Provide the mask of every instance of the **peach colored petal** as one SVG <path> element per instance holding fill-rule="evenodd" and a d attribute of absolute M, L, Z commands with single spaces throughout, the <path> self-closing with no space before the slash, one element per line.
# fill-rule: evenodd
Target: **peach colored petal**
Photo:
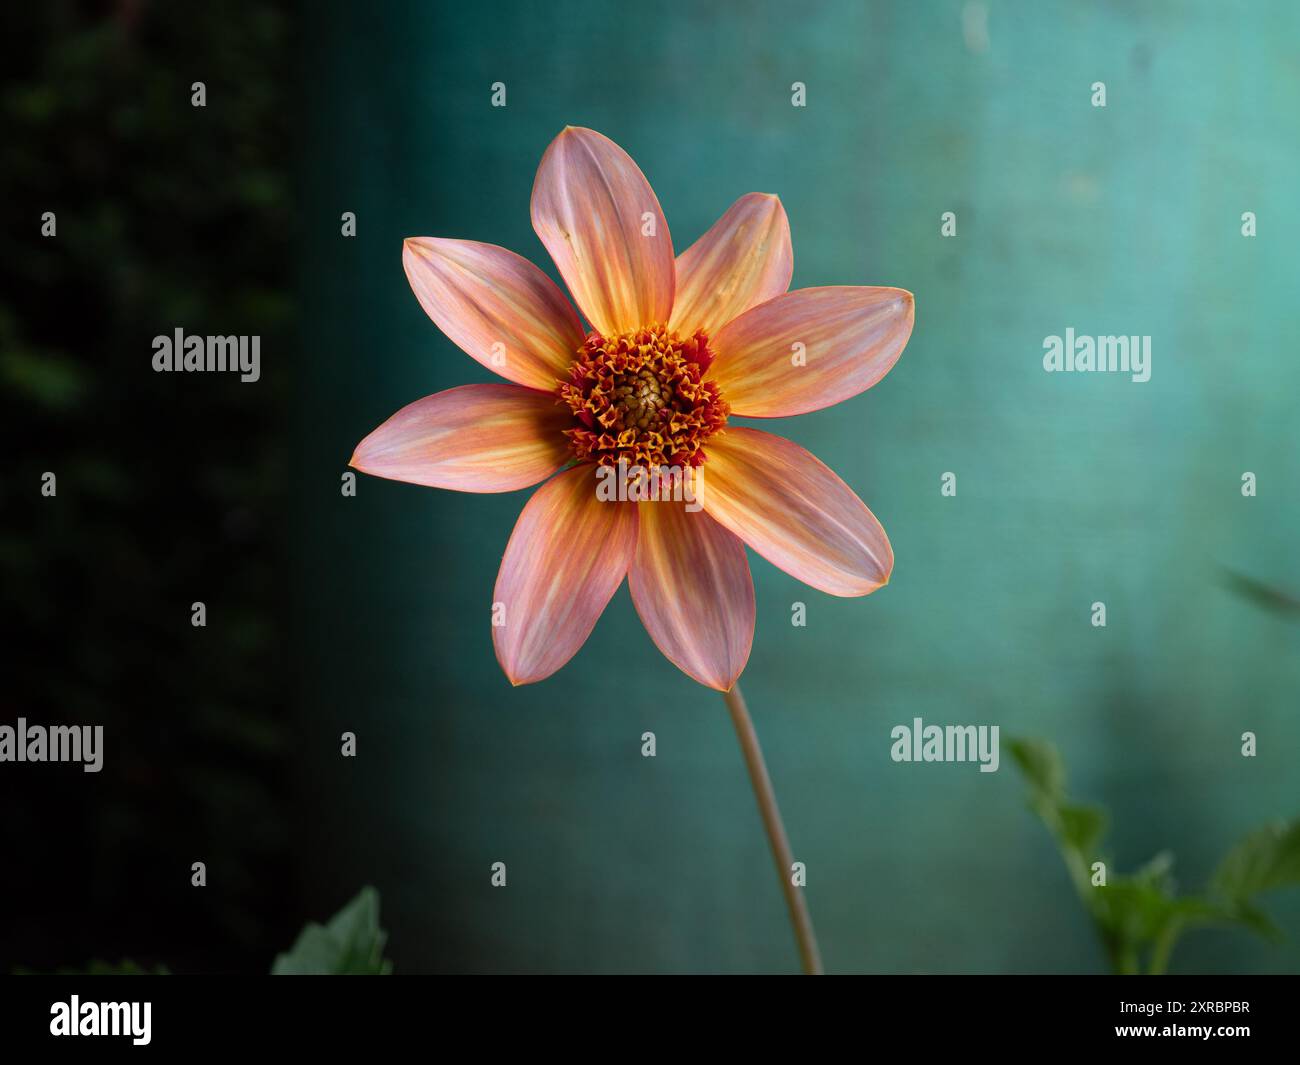
<path fill-rule="evenodd" d="M 640 512 L 637 554 L 629 571 L 629 585 L 634 604 L 651 638 L 666 657 L 696 681 L 721 691 L 731 690 L 744 668 L 751 650 L 755 621 L 755 597 L 750 571 L 742 542 L 702 511 L 690 512 L 682 502 L 655 501 L 639 503 Z"/>
<path fill-rule="evenodd" d="M 822 409 L 865 391 L 880 380 L 896 362 L 911 333 L 915 314 L 912 294 L 902 289 L 875 287 L 826 287 L 797 290 L 755 307 L 726 325 L 713 340 L 717 357 L 709 372 L 737 416 L 784 417 Z"/>
<path fill-rule="evenodd" d="M 634 554 L 637 536 L 637 509 L 635 503 L 598 501 L 593 465 L 581 465 L 559 475 L 538 489 L 523 509 L 506 548 L 494 592 L 493 640 L 500 666 L 514 685 L 540 681 L 557 671 L 580 649 L 625 575 Z"/>
<path fill-rule="evenodd" d="M 403 263 L 410 285 L 427 315 L 456 344 L 490 370 L 515 383 L 543 390 L 554 389 L 557 379 L 564 377 L 584 336 L 578 316 L 561 291 L 537 266 L 507 249 L 472 241 L 419 237 L 404 241 Z"/>
<path fill-rule="evenodd" d="M 787 292 L 792 275 L 793 257 L 788 220 L 781 202 L 775 195 L 751 193 L 740 198 L 699 240 L 677 258 L 675 300 L 670 325 L 683 336 L 701 329 L 712 336 L 733 319 L 756 305 Z"/>
<path fill-rule="evenodd" d="M 887 583 L 893 564 L 892 548 L 879 522 L 844 482 L 810 453 L 784 438 L 749 428 L 731 428 L 709 441 L 702 498 L 706 512 L 773 564 L 812 587 L 837 596 L 862 596 Z"/>
<path fill-rule="evenodd" d="M 540 163 L 532 192 L 531 209 L 534 228 L 555 262 L 580 310 L 599 333 L 611 337 L 650 325 L 667 322 L 672 310 L 674 290 L 673 249 L 668 227 L 652 187 L 630 157 L 616 143 L 590 129 L 568 127 L 551 142 Z"/>
<path fill-rule="evenodd" d="M 397 412 L 359 444 L 349 464 L 367 474 L 421 485 L 480 493 L 509 491 L 534 485 L 564 465 L 572 456 L 562 432 L 572 421 L 553 395 L 505 383 L 465 385 L 420 399 Z"/>

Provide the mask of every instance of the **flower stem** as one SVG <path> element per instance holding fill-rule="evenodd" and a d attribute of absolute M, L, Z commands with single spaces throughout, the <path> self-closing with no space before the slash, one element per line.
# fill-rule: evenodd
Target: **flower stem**
<path fill-rule="evenodd" d="M 1166 972 L 1170 955 L 1183 929 L 1181 922 L 1173 919 L 1162 931 L 1156 940 L 1149 964 L 1148 975 L 1162 975 Z"/>
<path fill-rule="evenodd" d="M 798 945 L 803 972 L 810 975 L 822 975 L 823 969 L 815 934 L 802 891 L 792 880 L 793 857 L 761 749 L 741 691 L 737 685 L 723 695 L 736 731 L 768 838 Z"/>

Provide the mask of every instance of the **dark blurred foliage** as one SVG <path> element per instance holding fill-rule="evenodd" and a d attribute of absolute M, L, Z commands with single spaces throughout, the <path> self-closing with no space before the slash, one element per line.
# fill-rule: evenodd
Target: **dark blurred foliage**
<path fill-rule="evenodd" d="M 293 337 L 291 282 L 292 38 L 289 11 L 259 3 L 44 3 L 4 5 L 1 107 L 3 130 L 0 374 L 7 459 L 0 490 L 5 680 L 0 698 L 0 724 L 28 721 L 105 726 L 105 766 L 97 776 L 70 765 L 1 765 L 0 969 L 80 965 L 95 957 L 128 957 L 175 971 L 266 970 L 267 944 L 288 942 L 301 923 L 286 856 L 288 693 L 284 667 L 286 424 Z M 243 384 L 235 374 L 157 374 L 151 369 L 152 338 L 180 326 L 190 333 L 261 335 L 262 380 Z M 191 862 L 207 862 L 208 887 L 191 887 Z M 207 603 L 207 628 L 191 627 L 193 601 Z M 194 81 L 206 82 L 207 107 L 190 105 Z M 57 237 L 41 237 L 41 215 L 57 215 Z M 45 471 L 57 474 L 57 497 L 41 497 Z"/>

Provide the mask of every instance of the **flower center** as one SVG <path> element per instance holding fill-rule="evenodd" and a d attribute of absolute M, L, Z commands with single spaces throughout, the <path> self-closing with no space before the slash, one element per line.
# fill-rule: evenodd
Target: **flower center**
<path fill-rule="evenodd" d="M 577 459 L 612 466 L 620 461 L 648 468 L 668 466 L 693 467 L 704 463 L 703 442 L 725 425 L 729 410 L 714 382 L 701 380 L 714 355 L 702 330 L 683 340 L 660 325 L 609 339 L 592 332 L 578 351 L 568 381 L 559 384 L 559 397 L 574 413 L 575 427 L 565 430 Z"/>

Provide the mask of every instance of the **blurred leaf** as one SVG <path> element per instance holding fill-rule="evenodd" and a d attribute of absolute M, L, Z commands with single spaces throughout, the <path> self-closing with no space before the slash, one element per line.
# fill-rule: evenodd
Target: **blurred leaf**
<path fill-rule="evenodd" d="M 1226 925 L 1242 923 L 1241 915 L 1226 908 L 1215 901 L 1196 895 L 1190 895 L 1177 899 L 1173 915 L 1182 923 L 1190 925 Z"/>
<path fill-rule="evenodd" d="M 1063 761 L 1053 744 L 1045 740 L 1016 738 L 1010 741 L 1011 755 L 1030 785 L 1030 804 L 1062 846 L 1078 853 L 1080 859 L 1089 858 L 1104 836 L 1109 818 L 1103 808 L 1067 802 L 1065 796 L 1066 773 Z"/>
<path fill-rule="evenodd" d="M 1056 842 L 1076 890 L 1087 907 L 1093 904 L 1090 877 L 1091 853 L 1104 835 L 1107 820 L 1105 812 L 1098 808 L 1065 803 L 1064 798 L 1066 775 L 1064 764 L 1054 745 L 1045 740 L 1014 738 L 1009 741 L 1012 757 L 1029 784 L 1028 804 L 1048 829 Z"/>
<path fill-rule="evenodd" d="M 1246 903 L 1258 893 L 1289 885 L 1300 884 L 1300 818 L 1289 821 L 1278 821 L 1255 830 L 1228 853 L 1220 864 L 1212 879 L 1212 889 L 1215 894 L 1233 903 Z"/>
<path fill-rule="evenodd" d="M 41 355 L 20 350 L 11 349 L 0 355 L 0 382 L 16 395 L 49 409 L 62 410 L 76 407 L 86 390 L 86 378 L 80 366 L 74 361 L 49 353 Z"/>
<path fill-rule="evenodd" d="M 30 122 L 39 122 L 47 120 L 54 114 L 58 101 L 58 95 L 53 86 L 23 86 L 10 91 L 6 101 L 12 118 Z"/>
<path fill-rule="evenodd" d="M 379 926 L 379 895 L 373 887 L 365 887 L 353 900 L 333 917 L 327 926 L 311 923 L 304 928 L 291 950 L 277 957 L 272 969 L 272 975 L 390 975 L 392 963 L 382 957 L 387 935 Z"/>
<path fill-rule="evenodd" d="M 1058 800 L 1063 796 L 1066 779 L 1064 765 L 1054 745 L 1047 740 L 1018 738 L 1010 740 L 1010 747 L 1013 758 L 1033 788 L 1048 798 Z"/>
<path fill-rule="evenodd" d="M 1224 924 L 1229 922 L 1241 925 L 1254 932 L 1266 940 L 1276 943 L 1285 939 L 1282 929 L 1263 910 L 1249 903 L 1238 903 L 1230 909 L 1222 911 Z"/>
<path fill-rule="evenodd" d="M 1164 885 L 1117 874 L 1109 880 L 1106 886 L 1093 889 L 1096 894 L 1097 904 L 1093 910 L 1103 928 L 1126 944 L 1138 948 L 1152 941 L 1177 914 L 1177 901 L 1169 894 Z"/>
<path fill-rule="evenodd" d="M 1085 857 L 1089 857 L 1100 843 L 1105 834 L 1109 820 L 1106 811 L 1100 807 L 1069 804 L 1062 804 L 1057 807 L 1059 827 L 1059 836 L 1062 842 L 1076 849 Z"/>

